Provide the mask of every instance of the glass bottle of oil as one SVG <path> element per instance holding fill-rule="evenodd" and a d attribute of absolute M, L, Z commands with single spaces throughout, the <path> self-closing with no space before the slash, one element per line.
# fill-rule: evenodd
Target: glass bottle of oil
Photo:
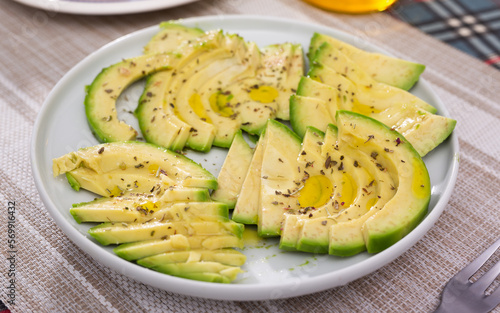
<path fill-rule="evenodd" d="M 398 0 L 304 0 L 310 3 L 321 8 L 333 11 L 356 14 L 357 13 L 365 13 L 377 11 L 382 11 L 386 9 Z"/>

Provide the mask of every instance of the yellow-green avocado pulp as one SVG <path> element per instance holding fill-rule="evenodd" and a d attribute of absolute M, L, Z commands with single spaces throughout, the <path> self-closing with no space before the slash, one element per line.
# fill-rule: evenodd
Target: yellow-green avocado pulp
<path fill-rule="evenodd" d="M 113 249 L 117 255 L 125 259 L 160 272 L 175 276 L 212 282 L 229 283 L 236 279 L 246 258 L 242 253 L 231 248 L 243 248 L 242 238 L 244 226 L 229 219 L 228 206 L 220 202 L 215 202 L 210 199 L 209 189 L 217 189 L 217 182 L 213 175 L 191 160 L 170 150 L 146 143 L 138 142 L 114 142 L 81 149 L 53 160 L 53 171 L 55 176 L 66 174 L 69 184 L 77 191 L 83 188 L 103 196 L 93 201 L 73 205 L 70 212 L 78 223 L 99 223 L 88 231 L 91 236 L 102 245 L 119 245 Z"/>
<path fill-rule="evenodd" d="M 338 111 L 336 118 L 339 127 L 330 125 L 325 133 L 313 128 L 308 128 L 301 145 L 296 135 L 288 131 L 286 127 L 270 121 L 255 151 L 260 154 L 257 164 L 259 171 L 248 171 L 246 180 L 251 178 L 259 184 L 249 192 L 242 189 L 239 200 L 250 201 L 256 205 L 238 202 L 233 217 L 237 221 L 257 224 L 261 236 L 281 236 L 280 245 L 282 249 L 347 256 L 367 250 L 370 254 L 382 251 L 409 233 L 425 217 L 431 193 L 430 179 L 425 165 L 420 156 L 402 135 L 379 122 L 366 116 L 348 111 Z M 249 193 L 253 196 L 241 197 L 244 192 Z"/>

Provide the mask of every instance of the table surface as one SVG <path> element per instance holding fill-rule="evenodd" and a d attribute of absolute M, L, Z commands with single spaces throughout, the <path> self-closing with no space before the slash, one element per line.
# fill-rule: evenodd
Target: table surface
<path fill-rule="evenodd" d="M 0 298 L 12 312 L 133 312 L 137 311 L 212 312 L 431 312 L 438 304 L 442 287 L 452 276 L 500 236 L 500 106 L 498 98 L 500 84 L 498 32 L 500 23 L 498 6 L 486 7 L 496 1 L 473 1 L 484 5 L 468 6 L 472 1 L 459 0 L 403 1 L 388 12 L 363 15 L 345 15 L 323 11 L 297 0 L 202 0 L 179 7 L 154 12 L 119 16 L 82 16 L 43 11 L 10 1 L 3 1 L 0 13 L 0 29 L 3 41 L 0 50 L 0 101 L 1 105 L 0 126 L 0 202 L 3 208 L 0 222 L 2 261 L 2 289 Z M 246 302 L 227 302 L 189 297 L 160 290 L 137 282 L 100 265 L 68 240 L 44 208 L 33 182 L 29 157 L 30 137 L 37 115 L 47 95 L 63 75 L 87 55 L 109 42 L 131 32 L 171 19 L 224 14 L 251 14 L 281 17 L 320 24 L 347 32 L 371 42 L 399 57 L 417 61 L 427 66 L 424 76 L 458 123 L 455 130 L 460 146 L 460 167 L 456 187 L 444 212 L 432 229 L 413 247 L 393 262 L 371 274 L 340 287 L 309 295 L 283 300 Z M 7 302 L 7 208 L 10 202 L 16 202 L 16 301 L 14 306 Z"/>

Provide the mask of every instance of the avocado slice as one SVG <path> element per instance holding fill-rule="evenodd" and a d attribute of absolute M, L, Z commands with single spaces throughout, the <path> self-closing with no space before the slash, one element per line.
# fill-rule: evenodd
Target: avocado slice
<path fill-rule="evenodd" d="M 268 119 L 280 118 L 285 120 L 289 120 L 289 98 L 295 91 L 298 82 L 304 71 L 303 55 L 301 46 L 287 43 L 266 46 L 261 49 L 261 62 L 255 73 L 255 77 L 251 77 L 237 81 L 227 87 L 225 91 L 233 97 L 230 103 L 232 109 L 237 115 L 241 123 L 241 129 L 251 134 L 260 135 L 267 124 Z"/>
<path fill-rule="evenodd" d="M 236 134 L 222 166 L 218 178 L 218 189 L 213 192 L 211 196 L 213 200 L 222 202 L 226 204 L 231 208 L 234 208 L 242 187 L 244 180 L 253 157 L 253 150 L 245 140 L 240 129 Z"/>
<path fill-rule="evenodd" d="M 208 114 L 213 111 L 208 99 L 230 81 L 248 69 L 257 66 L 259 53 L 255 45 L 248 45 L 241 37 L 234 35 L 225 35 L 221 32 L 211 32 L 206 35 L 207 41 L 197 46 L 198 56 L 191 62 L 187 62 L 184 66 L 177 68 L 169 86 L 165 99 L 166 103 L 172 104 L 177 115 L 184 121 L 193 127 L 186 143 L 189 148 L 205 152 L 210 149 L 213 143 L 228 147 L 232 141 L 234 134 L 239 128 L 239 122 L 234 118 L 226 117 L 221 119 L 218 113 Z M 219 128 L 213 124 L 213 118 Z"/>
<path fill-rule="evenodd" d="M 86 89 L 85 106 L 85 111 L 89 125 L 96 138 L 101 142 L 108 142 L 134 140 L 138 132 L 122 121 L 118 120 L 116 109 L 116 102 L 121 93 L 130 85 L 136 81 L 152 73 L 162 70 L 166 70 L 172 67 L 176 61 L 174 57 L 170 54 L 156 54 L 135 57 L 120 62 L 103 69 Z"/>
<path fill-rule="evenodd" d="M 193 249 L 202 249 L 213 250 L 227 248 L 243 248 L 243 240 L 231 234 L 227 235 L 223 234 L 215 235 L 188 235 L 176 234 L 162 239 L 156 239 L 122 244 L 113 249 L 116 254 L 122 258 L 131 261 L 140 259 L 159 254 L 174 251 L 183 251 Z"/>
<path fill-rule="evenodd" d="M 177 263 L 202 262 L 217 262 L 224 265 L 235 266 L 242 266 L 246 260 L 246 256 L 242 253 L 233 249 L 221 249 L 213 250 L 194 249 L 187 251 L 178 251 L 166 252 L 161 254 L 155 255 L 137 260 L 138 264 L 145 267 L 154 267 L 163 264 Z"/>
<path fill-rule="evenodd" d="M 251 161 L 236 202 L 232 217 L 233 220 L 244 224 L 258 224 L 258 212 L 260 204 L 260 199 L 259 194 L 261 186 L 261 173 L 263 158 L 263 153 L 265 149 L 266 139 L 266 133 L 264 130 L 257 143 Z"/>
<path fill-rule="evenodd" d="M 53 173 L 55 177 L 61 174 L 70 175 L 73 181 L 73 185 L 77 183 L 80 187 L 106 197 L 123 195 L 126 191 L 141 192 L 152 192 L 153 188 L 156 193 L 173 186 L 198 187 L 212 189 L 217 189 L 217 180 L 213 175 L 196 163 L 182 155 L 173 152 L 167 149 L 156 146 L 152 144 L 140 142 L 114 142 L 88 147 L 62 156 L 53 160 Z"/>
<path fill-rule="evenodd" d="M 317 98 L 301 96 L 297 94 L 290 97 L 290 114 L 291 118 L 290 123 L 295 133 L 302 137 L 304 137 L 309 126 L 314 128 L 326 130 L 327 126 L 333 122 L 329 110 L 329 103 Z"/>
<path fill-rule="evenodd" d="M 269 120 L 265 133 L 265 137 L 267 142 L 263 151 L 260 181 L 260 204 L 258 208 L 258 234 L 263 237 L 279 236 L 281 231 L 281 223 L 283 214 L 293 206 L 295 202 L 293 195 L 298 191 L 298 186 L 306 173 L 300 173 L 298 168 L 296 159 L 301 147 L 301 139 L 286 126 L 275 120 Z"/>
<path fill-rule="evenodd" d="M 242 38 L 234 36 L 228 36 L 228 40 L 233 41 L 229 47 L 233 53 L 230 59 L 222 60 L 215 64 L 211 64 L 204 69 L 207 80 L 205 84 L 195 89 L 198 93 L 193 96 L 199 95 L 199 105 L 203 108 L 205 117 L 215 128 L 215 135 L 213 145 L 226 148 L 229 148 L 237 131 L 240 129 L 242 123 L 238 111 L 234 109 L 237 103 L 242 103 L 238 94 L 233 93 L 231 86 L 238 86 L 250 79 L 253 80 L 261 63 L 261 56 L 258 48 L 256 44 L 251 42 L 245 42 Z M 196 102 L 192 95 L 189 100 L 192 108 Z M 202 73 L 195 74 L 203 77 Z"/>
<path fill-rule="evenodd" d="M 88 120 L 93 132 L 102 143 L 136 139 L 137 131 L 117 119 L 115 103 L 121 92 L 138 79 L 148 76 L 145 88 L 135 112 L 145 141 L 177 151 L 186 148 L 208 153 L 212 145 L 229 148 L 237 131 L 243 129 L 251 134 L 260 135 L 268 119 L 280 118 L 289 119 L 289 107 L 288 100 L 303 73 L 304 65 L 302 48 L 298 45 L 287 43 L 267 46 L 260 51 L 255 43 L 245 41 L 237 35 L 216 31 L 204 32 L 199 29 L 186 27 L 174 22 L 160 24 L 160 30 L 144 48 L 145 55 L 121 62 L 103 70 L 88 88 L 85 103 Z"/>
<path fill-rule="evenodd" d="M 148 142 L 168 148 L 174 151 L 179 151 L 183 149 L 192 130 L 191 126 L 180 119 L 175 113 L 174 106 L 170 103 L 166 103 L 165 96 L 169 89 L 173 75 L 173 73 L 168 71 L 161 71 L 148 76 L 145 88 L 139 100 L 138 106 L 134 112 L 138 120 L 144 139 Z M 179 62 L 176 67 L 180 67 L 193 60 L 197 56 L 196 49 L 189 45 L 202 41 L 206 32 L 198 28 L 187 27 L 176 22 L 171 21 L 160 23 L 160 29 L 144 47 L 144 54 L 170 53 L 174 52 Z"/>
<path fill-rule="evenodd" d="M 307 129 L 297 161 L 280 172 L 288 173 L 298 166 L 301 172 L 307 172 L 296 192 L 290 193 L 295 201 L 286 212 L 282 212 L 282 224 L 280 248 L 315 253 L 326 253 L 342 256 L 350 256 L 366 250 L 370 253 L 375 253 L 383 250 L 403 237 L 417 225 L 425 215 L 430 197 L 430 180 L 425 165 L 417 152 L 402 135 L 379 122 L 363 115 L 349 111 L 337 111 L 338 130 L 334 125 L 329 125 L 325 134 L 313 128 Z M 282 141 L 268 140 L 266 146 L 279 146 Z M 273 201 L 281 201 L 278 192 Z"/>
<path fill-rule="evenodd" d="M 356 148 L 368 154 L 376 152 L 387 159 L 385 163 L 386 168 L 390 165 L 394 166 L 398 184 L 396 194 L 384 206 L 380 211 L 369 217 L 361 228 L 368 252 L 373 253 L 379 252 L 390 246 L 402 238 L 417 226 L 426 214 L 431 195 L 431 187 L 429 175 L 426 166 L 417 151 L 406 141 L 402 135 L 375 120 L 350 112 L 340 111 L 337 116 L 340 131 L 339 136 L 344 142 L 349 142 Z M 372 140 L 365 143 L 367 132 L 373 136 Z M 356 130 L 352 126 L 356 124 Z M 376 161 L 381 162 L 378 157 Z"/>
<path fill-rule="evenodd" d="M 263 65 L 262 70 L 259 71 L 258 76 L 265 84 L 274 85 L 278 92 L 278 97 L 274 100 L 278 103 L 276 115 L 277 118 L 283 120 L 289 120 L 289 109 L 288 100 L 290 95 L 294 93 L 300 79 L 304 74 L 304 60 L 303 51 L 301 45 L 288 43 L 265 46 L 262 50 L 263 55 L 262 60 Z"/>
<path fill-rule="evenodd" d="M 177 234 L 188 235 L 192 234 L 197 235 L 209 235 L 232 234 L 241 239 L 243 231 L 243 225 L 221 217 L 207 216 L 200 216 L 198 217 L 191 217 L 178 221 L 167 222 L 161 221 L 154 221 L 142 223 L 119 224 L 115 223 L 103 223 L 93 227 L 88 231 L 91 236 L 103 245 L 116 244 L 141 241 L 153 239 L 158 239 Z"/>
<path fill-rule="evenodd" d="M 159 24 L 160 29 L 143 48 L 143 54 L 153 54 L 171 52 L 178 49 L 183 45 L 187 45 L 204 35 L 204 31 L 198 28 L 184 26 L 175 21 L 170 21 L 166 22 L 163 22 Z"/>
<path fill-rule="evenodd" d="M 378 53 L 368 52 L 327 35 L 318 33 L 315 33 L 311 39 L 308 55 L 311 61 L 313 61 L 319 48 L 326 42 L 335 49 L 340 51 L 355 63 L 359 64 L 360 68 L 375 80 L 401 89 L 408 90 L 417 82 L 420 76 L 425 71 L 425 66 L 417 63 L 392 57 Z"/>
<path fill-rule="evenodd" d="M 154 270 L 170 275 L 197 280 L 204 281 L 222 283 L 228 283 L 236 279 L 236 276 L 243 271 L 238 267 L 224 265 L 218 262 L 203 262 L 199 262 L 179 263 L 163 264 L 153 267 Z"/>
<path fill-rule="evenodd" d="M 334 195 L 331 201 L 308 216 L 302 216 L 304 220 L 302 224 L 301 232 L 297 244 L 297 250 L 318 253 L 327 253 L 331 245 L 329 233 L 332 228 L 338 224 L 361 218 L 375 206 L 381 207 L 394 193 L 389 192 L 389 196 L 382 192 L 381 188 L 391 189 L 390 186 L 395 184 L 387 172 L 382 172 L 376 165 L 371 157 L 338 141 L 337 127 L 329 124 L 322 147 L 323 159 L 331 158 L 325 162 L 325 168 L 327 163 L 335 164 L 334 170 L 326 171 L 326 175 L 335 183 Z M 364 241 L 360 240 L 357 252 L 364 251 Z M 347 234 L 341 234 L 343 238 Z M 353 236 L 349 236 L 352 242 Z"/>
<path fill-rule="evenodd" d="M 280 246 L 288 250 L 296 250 L 315 253 L 327 253 L 329 246 L 329 229 L 331 225 L 340 221 L 357 218 L 369 209 L 368 205 L 375 196 L 373 183 L 369 184 L 372 179 L 360 162 L 354 161 L 351 155 L 340 149 L 337 144 L 337 128 L 330 124 L 325 134 L 314 128 L 308 128 L 302 144 L 302 150 L 299 155 L 298 162 L 308 174 L 298 194 L 298 202 L 300 206 L 294 215 L 287 215 L 284 220 Z"/>
<path fill-rule="evenodd" d="M 316 178 L 319 175 L 326 175 L 324 171 L 321 172 L 319 164 L 324 163 L 321 153 L 321 148 L 324 141 L 325 134 L 321 131 L 312 127 L 308 127 L 303 139 L 300 153 L 298 154 L 297 163 L 298 168 L 300 168 L 300 172 L 306 175 L 300 185 L 302 188 L 299 190 L 296 204 L 288 210 L 289 214 L 285 214 L 283 219 L 280 243 L 280 248 L 283 249 L 293 251 L 297 250 L 297 243 L 301 235 L 304 220 L 304 216 L 311 218 L 316 206 L 321 202 L 329 201 L 333 193 L 333 188 L 330 192 L 321 190 L 320 184 L 308 185 L 308 189 L 313 188 L 308 192 L 303 184 L 308 178 L 312 176 Z M 305 192 L 302 197 L 300 196 L 305 189 Z"/>
<path fill-rule="evenodd" d="M 394 105 L 402 103 L 415 106 L 428 112 L 435 113 L 436 109 L 429 104 L 410 93 L 401 89 L 373 81 L 370 77 L 363 73 L 359 76 L 353 73 L 361 73 L 359 68 L 350 72 L 349 76 L 341 72 L 338 72 L 328 64 L 317 61 L 309 70 L 308 76 L 315 80 L 333 87 L 339 91 L 339 99 L 344 103 L 338 104 L 346 107 L 351 105 L 353 111 L 357 111 L 357 113 L 371 112 L 374 108 L 382 110 Z M 317 57 L 322 55 L 319 50 Z M 351 62 L 352 67 L 356 65 Z M 348 68 L 347 73 L 349 73 L 349 67 L 345 66 Z M 340 63 L 337 67 L 341 67 Z"/>
<path fill-rule="evenodd" d="M 127 223 L 153 221 L 166 221 L 179 219 L 179 216 L 220 216 L 228 218 L 228 208 L 225 204 L 214 202 L 166 202 L 167 200 L 145 194 L 135 194 L 109 198 L 104 198 L 85 203 L 74 205 L 70 212 L 77 222 L 120 222 Z"/>
<path fill-rule="evenodd" d="M 401 133 L 409 140 L 422 157 L 432 150 L 449 136 L 456 125 L 456 121 L 446 117 L 433 114 L 436 110 L 426 103 L 402 90 L 375 82 L 354 63 L 327 44 L 323 44 L 318 50 L 315 59 L 329 62 L 331 67 L 318 62 L 311 69 L 308 77 L 302 78 L 297 91 L 297 96 L 291 98 L 290 103 L 292 112 L 291 123 L 294 130 L 301 136 L 308 125 L 323 129 L 327 123 L 335 123 L 335 113 L 337 109 L 349 110 L 372 117 L 378 120 Z M 341 66 L 340 62 L 346 63 L 347 74 L 337 72 L 331 68 L 336 67 L 339 71 Z M 337 61 L 332 61 L 330 55 L 334 55 Z"/>
<path fill-rule="evenodd" d="M 170 83 L 172 78 L 172 73 L 168 71 L 162 71 L 153 74 L 148 77 L 145 88 L 141 96 L 137 107 L 134 113 L 138 120 L 142 135 L 146 141 L 169 149 L 175 151 L 182 150 L 184 147 L 192 129 L 191 125 L 184 122 L 175 114 L 173 106 L 164 101 Z"/>

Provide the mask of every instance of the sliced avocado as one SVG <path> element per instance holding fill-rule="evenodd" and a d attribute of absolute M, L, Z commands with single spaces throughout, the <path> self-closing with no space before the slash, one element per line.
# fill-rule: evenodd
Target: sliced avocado
<path fill-rule="evenodd" d="M 341 91 L 345 90 L 346 80 L 352 83 L 356 89 L 356 96 L 363 105 L 371 106 L 382 101 L 387 102 L 386 107 L 396 103 L 400 103 L 413 104 L 431 113 L 435 113 L 436 109 L 429 104 L 408 92 L 402 89 L 378 82 L 368 74 L 356 63 L 350 59 L 344 54 L 327 43 L 323 43 L 314 56 L 313 64 L 320 67 L 327 68 L 335 73 L 324 72 L 320 74 L 324 80 L 320 81 L 334 87 L 340 86 Z M 383 106 L 381 102 L 378 107 Z"/>
<path fill-rule="evenodd" d="M 366 170 L 371 177 L 371 181 L 365 185 L 361 185 L 362 191 L 357 192 L 363 197 L 360 202 L 354 201 L 355 205 L 364 205 L 366 209 L 366 213 L 360 216 L 353 216 L 353 211 L 347 212 L 347 214 L 338 214 L 335 218 L 336 223 L 329 228 L 330 232 L 329 253 L 334 255 L 345 256 L 353 255 L 366 250 L 365 244 L 360 227 L 365 220 L 385 205 L 385 203 L 393 197 L 396 191 L 397 181 L 397 176 L 384 170 L 384 171 L 377 165 L 382 157 L 373 158 L 374 154 L 369 155 L 348 144 L 342 144 L 341 152 L 349 155 L 356 161 L 358 165 Z"/>
<path fill-rule="evenodd" d="M 166 189 L 173 185 L 189 187 L 200 187 L 212 189 L 217 189 L 217 181 L 213 175 L 196 163 L 184 156 L 148 143 L 136 142 L 115 142 L 84 148 L 53 160 L 53 172 L 54 176 L 67 173 L 83 188 L 103 196 L 118 196 L 123 194 L 127 191 L 140 192 L 150 192 L 154 188 Z"/>
<path fill-rule="evenodd" d="M 448 137 L 454 129 L 456 121 L 449 118 L 432 114 L 436 110 L 426 103 L 406 92 L 374 81 L 359 69 L 358 65 L 348 60 L 346 68 L 353 69 L 348 74 L 340 73 L 318 61 L 311 69 L 309 73 L 310 77 L 302 79 L 295 98 L 291 98 L 291 123 L 293 128 L 300 136 L 308 125 L 323 129 L 326 123 L 335 123 L 335 111 L 339 109 L 352 111 L 372 117 L 403 134 L 412 144 L 421 156 L 425 155 Z M 346 58 L 326 43 L 319 48 L 315 59 L 320 60 L 328 59 L 330 54 L 335 55 L 338 61 L 346 61 Z M 333 67 L 340 69 L 340 64 L 329 64 Z M 327 62 L 336 63 L 329 58 Z M 353 82 L 349 78 L 359 80 Z"/>
<path fill-rule="evenodd" d="M 170 222 L 156 221 L 141 223 L 131 223 L 127 224 L 119 223 L 103 223 L 93 227 L 88 231 L 90 235 L 103 245 L 116 244 L 141 241 L 155 239 L 159 239 L 176 234 L 189 235 L 209 235 L 232 234 L 241 238 L 243 231 L 243 225 L 221 217 L 216 218 L 212 217 L 201 216 L 193 219 Z"/>
<path fill-rule="evenodd" d="M 314 98 L 322 100 L 325 102 L 330 116 L 334 119 L 337 110 L 339 110 L 339 94 L 338 89 L 333 87 L 326 84 L 321 83 L 309 77 L 302 77 L 299 83 L 296 94 L 300 96 Z"/>
<path fill-rule="evenodd" d="M 90 147 L 66 155 L 54 160 L 54 175 L 69 172 L 74 179 L 78 179 L 81 187 L 95 192 L 105 196 L 119 196 L 127 191 L 146 192 L 153 191 L 158 192 L 162 189 L 169 188 L 174 185 L 199 186 L 216 188 L 215 177 L 190 160 L 165 149 L 148 144 L 136 142 L 119 142 Z"/>
<path fill-rule="evenodd" d="M 351 72 L 347 71 L 348 75 L 343 72 L 338 72 L 329 64 L 325 64 L 318 61 L 309 69 L 308 76 L 315 80 L 335 88 L 339 91 L 339 98 L 342 102 L 338 106 L 352 106 L 357 113 L 371 112 L 372 107 L 381 110 L 385 109 L 394 105 L 401 104 L 413 105 L 428 112 L 435 113 L 436 109 L 429 104 L 408 92 L 391 86 L 376 82 L 365 74 L 360 72 L 359 68 Z M 321 57 L 323 50 L 318 51 L 317 58 Z M 335 66 L 340 68 L 340 64 Z M 354 67 L 356 65 L 351 63 Z M 355 75 L 361 73 L 361 75 Z"/>
<path fill-rule="evenodd" d="M 296 164 L 296 159 L 301 147 L 301 139 L 286 126 L 275 120 L 269 120 L 266 129 L 265 134 L 267 142 L 264 149 L 262 159 L 260 198 L 261 198 L 258 214 L 258 234 L 264 237 L 275 236 L 279 236 L 283 214 L 284 214 L 296 200 L 291 196 L 298 191 L 298 186 L 303 177 L 304 173 L 300 173 Z"/>
<path fill-rule="evenodd" d="M 242 266 L 246 260 L 246 256 L 242 253 L 233 249 L 204 250 L 196 249 L 186 251 L 173 251 L 151 256 L 137 261 L 138 264 L 145 267 L 155 267 L 163 264 L 176 263 L 205 262 L 217 262 L 224 265 L 235 266 Z"/>
<path fill-rule="evenodd" d="M 184 122 L 175 114 L 174 109 L 169 103 L 165 103 L 164 99 L 171 81 L 172 76 L 172 72 L 168 71 L 163 71 L 153 74 L 148 77 L 145 88 L 139 100 L 139 104 L 135 111 L 135 114 L 138 120 L 142 135 L 146 141 L 175 151 L 183 149 L 192 129 L 190 125 Z"/>
<path fill-rule="evenodd" d="M 289 96 L 294 93 L 299 79 L 303 75 L 304 69 L 302 50 L 300 46 L 289 43 L 284 43 L 263 47 L 260 52 L 260 63 L 253 76 L 235 81 L 227 86 L 224 90 L 232 99 L 226 103 L 229 110 L 235 113 L 241 124 L 242 129 L 251 134 L 255 134 L 260 135 L 266 126 L 268 119 L 280 118 L 289 120 Z"/>
<path fill-rule="evenodd" d="M 301 219 L 299 215 L 293 214 L 285 214 L 283 218 L 283 223 L 280 240 L 279 247 L 280 249 L 290 251 L 297 251 L 297 242 L 301 229 L 303 225 L 303 219 Z"/>
<path fill-rule="evenodd" d="M 259 71 L 258 77 L 264 81 L 264 83 L 274 86 L 277 90 L 278 94 L 275 100 L 278 104 L 277 108 L 276 117 L 283 120 L 289 120 L 289 109 L 288 100 L 291 94 L 295 92 L 300 79 L 304 74 L 304 59 L 301 45 L 288 43 L 280 44 L 267 46 L 262 49 L 263 57 L 263 66 L 261 71 Z"/>
<path fill-rule="evenodd" d="M 180 217 L 205 216 L 220 216 L 228 218 L 228 208 L 225 204 L 216 202 L 180 202 L 172 203 L 156 197 L 149 197 L 144 194 L 139 195 L 127 195 L 119 197 L 105 198 L 103 202 L 101 199 L 83 204 L 78 204 L 69 211 L 78 222 L 122 222 L 124 223 L 154 221 L 172 221 L 179 220 Z"/>
<path fill-rule="evenodd" d="M 104 69 L 97 76 L 91 84 L 86 88 L 85 107 L 86 116 L 92 131 L 98 140 L 102 142 L 110 142 L 132 140 L 136 139 L 137 131 L 122 121 L 118 120 L 116 109 L 116 102 L 121 93 L 130 85 L 134 82 L 152 73 L 162 70 L 166 70 L 172 67 L 176 62 L 175 57 L 169 54 L 155 54 L 136 57 L 122 61 Z"/>
<path fill-rule="evenodd" d="M 342 142 L 347 142 L 356 149 L 372 156 L 385 168 L 394 168 L 388 171 L 397 177 L 397 187 L 395 195 L 377 212 L 368 218 L 364 224 L 360 225 L 368 252 L 373 253 L 379 252 L 392 245 L 411 231 L 422 220 L 426 213 L 431 194 L 430 178 L 425 165 L 417 151 L 405 140 L 403 136 L 377 121 L 352 112 L 338 111 L 337 120 L 339 124 L 339 136 Z"/>
<path fill-rule="evenodd" d="M 227 235 L 186 235 L 176 234 L 163 239 L 156 239 L 122 244 L 112 250 L 120 257 L 130 261 L 172 251 L 182 251 L 192 249 L 204 249 L 213 250 L 227 248 L 243 248 L 243 240 L 231 234 Z"/>
<path fill-rule="evenodd" d="M 254 79 L 257 70 L 261 64 L 261 56 L 258 48 L 256 44 L 250 42 L 246 43 L 242 38 L 229 36 L 233 42 L 230 46 L 234 54 L 231 58 L 233 62 L 228 62 L 228 60 L 220 61 L 219 64 L 212 64 L 205 69 L 210 76 L 210 82 L 201 87 L 196 89 L 200 96 L 199 100 L 206 113 L 206 117 L 215 127 L 215 136 L 213 145 L 226 148 L 229 148 L 237 131 L 240 129 L 242 122 L 237 110 L 233 109 L 240 100 L 239 96 L 232 93 L 230 86 L 239 84 L 249 79 Z M 261 109 L 264 106 L 260 104 Z"/>
<path fill-rule="evenodd" d="M 232 217 L 233 220 L 244 224 L 258 224 L 258 212 L 260 204 L 260 199 L 259 195 L 261 186 L 261 174 L 263 155 L 265 149 L 266 137 L 265 130 L 256 145 L 252 159 L 245 177 L 239 194 L 235 206 Z"/>
<path fill-rule="evenodd" d="M 374 118 L 402 134 L 413 146 L 422 157 L 446 140 L 453 131 L 456 125 L 456 120 L 442 116 L 433 114 L 408 105 L 401 105 L 386 109 L 382 112 L 370 114 L 369 116 Z"/>
<path fill-rule="evenodd" d="M 239 268 L 222 264 L 218 262 L 200 262 L 178 263 L 164 264 L 153 267 L 154 270 L 167 274 L 180 277 L 203 281 L 223 283 L 228 283 L 236 279 L 237 275 L 243 271 Z"/>
<path fill-rule="evenodd" d="M 324 169 L 326 176 L 335 186 L 331 200 L 315 212 L 306 217 L 297 243 L 297 250 L 318 253 L 328 253 L 330 240 L 329 230 L 338 223 L 358 219 L 369 211 L 375 203 L 380 203 L 377 191 L 378 183 L 375 178 L 380 170 L 368 156 L 360 153 L 354 149 L 349 150 L 345 149 L 345 145 L 338 141 L 337 128 L 330 124 L 327 130 L 322 148 L 323 160 L 328 159 L 324 163 Z M 325 169 L 330 166 L 330 170 Z M 364 248 L 364 243 L 360 246 Z"/>
<path fill-rule="evenodd" d="M 144 54 L 152 54 L 170 52 L 179 49 L 180 46 L 188 44 L 203 35 L 204 31 L 198 28 L 187 27 L 176 22 L 168 21 L 170 22 L 164 22 L 159 25 L 160 29 L 145 46 L 143 50 Z"/>
<path fill-rule="evenodd" d="M 308 126 L 309 126 L 325 130 L 328 124 L 332 123 L 332 119 L 329 110 L 329 104 L 320 99 L 311 97 L 306 97 L 298 95 L 292 95 L 290 98 L 290 114 L 291 118 L 290 122 L 293 130 L 302 138 L 305 134 Z"/>
<path fill-rule="evenodd" d="M 295 250 L 316 253 L 327 253 L 340 256 L 351 256 L 367 249 L 370 254 L 381 251 L 399 240 L 415 227 L 425 215 L 430 197 L 430 182 L 426 167 L 418 153 L 404 137 L 396 131 L 373 119 L 354 112 L 339 110 L 336 117 L 338 124 L 338 132 L 335 126 L 329 125 L 323 139 L 320 132 L 311 128 L 307 129 L 296 164 L 305 167 L 302 171 L 308 174 L 299 190 L 295 195 L 299 209 L 291 209 L 283 217 L 280 247 L 286 250 Z M 274 145 L 269 140 L 267 145 Z"/>
<path fill-rule="evenodd" d="M 360 68 L 376 81 L 406 90 L 409 90 L 418 80 L 425 69 L 424 65 L 392 57 L 378 53 L 368 52 L 355 47 L 325 34 L 315 33 L 311 39 L 309 50 L 309 58 L 313 61 L 318 49 L 326 42 L 330 44 L 335 49 L 339 50 L 355 63 L 359 64 Z"/>
<path fill-rule="evenodd" d="M 210 195 L 209 191 L 205 188 L 184 187 L 174 188 L 168 187 L 163 193 L 161 197 L 162 201 L 170 202 L 183 201 L 190 201 L 199 202 L 210 201 Z"/>
<path fill-rule="evenodd" d="M 253 154 L 253 150 L 245 140 L 240 129 L 236 134 L 222 166 L 218 178 L 218 189 L 213 192 L 211 198 L 226 204 L 231 208 L 235 208 L 236 202 L 252 160 Z"/>
<path fill-rule="evenodd" d="M 150 75 L 135 112 L 142 132 L 146 141 L 174 150 L 181 150 L 185 147 L 208 153 L 212 145 L 229 148 L 235 134 L 240 128 L 252 134 L 260 135 L 268 119 L 280 117 L 288 120 L 288 100 L 303 72 L 303 54 L 300 46 L 288 43 L 269 46 L 260 51 L 255 43 L 245 41 L 237 35 L 229 35 L 219 31 L 204 32 L 172 23 L 165 23 L 145 48 L 146 55 L 122 62 L 104 70 L 89 88 L 86 102 L 87 116 L 92 129 L 100 141 L 109 142 L 135 139 L 137 132 L 129 126 L 117 119 L 115 102 L 121 92 L 137 79 Z M 150 61 L 161 56 L 170 61 L 160 68 Z M 120 79 L 107 83 L 116 76 Z"/>
<path fill-rule="evenodd" d="M 253 64 L 244 64 L 244 59 L 253 60 L 251 55 L 254 51 L 249 51 L 245 41 L 240 37 L 233 35 L 227 36 L 220 32 L 214 32 L 207 35 L 207 44 L 199 44 L 197 58 L 182 67 L 177 68 L 170 84 L 165 101 L 172 104 L 177 115 L 184 121 L 192 126 L 191 132 L 186 144 L 193 149 L 205 152 L 209 150 L 214 142 L 217 130 L 207 112 L 211 110 L 208 98 L 220 88 L 224 87 L 222 80 L 216 78 L 229 70 L 227 74 L 229 78 L 238 75 L 238 71 L 244 71 Z M 235 132 L 239 129 L 238 123 L 228 117 L 225 124 L 233 124 L 232 133 L 219 135 L 215 143 L 229 147 Z M 236 73 L 231 73 L 236 68 Z"/>
<path fill-rule="evenodd" d="M 315 184 L 311 185 L 309 181 L 307 188 L 305 185 L 309 178 L 316 179 L 318 175 L 324 175 L 325 171 L 321 172 L 321 166 L 324 162 L 321 153 L 321 149 L 324 139 L 324 133 L 312 127 L 308 127 L 303 139 L 301 149 L 297 159 L 297 165 L 300 169 L 300 172 L 306 175 L 300 183 L 299 187 L 300 189 L 296 195 L 296 205 L 288 211 L 291 214 L 285 214 L 282 224 L 282 228 L 280 242 L 280 248 L 287 250 L 297 250 L 297 243 L 300 237 L 302 230 L 303 222 L 315 209 L 319 202 L 324 202 L 329 200 L 333 193 L 333 189 L 323 195 L 320 184 Z"/>
<path fill-rule="evenodd" d="M 336 143 L 337 133 L 335 126 L 330 124 L 325 135 L 313 128 L 308 128 L 302 144 L 302 150 L 299 155 L 298 162 L 308 174 L 303 181 L 303 185 L 297 195 L 298 202 L 300 209 L 295 212 L 297 219 L 286 218 L 283 232 L 284 237 L 282 245 L 295 248 L 296 250 L 315 253 L 327 253 L 329 245 L 329 229 L 332 224 L 342 219 L 356 218 L 367 211 L 366 202 L 362 199 L 372 192 L 369 190 L 361 192 L 362 186 L 365 190 L 370 188 L 366 187 L 370 181 L 361 165 L 354 162 L 349 155 L 342 152 Z M 288 223 L 294 223 L 297 225 L 285 225 Z"/>

